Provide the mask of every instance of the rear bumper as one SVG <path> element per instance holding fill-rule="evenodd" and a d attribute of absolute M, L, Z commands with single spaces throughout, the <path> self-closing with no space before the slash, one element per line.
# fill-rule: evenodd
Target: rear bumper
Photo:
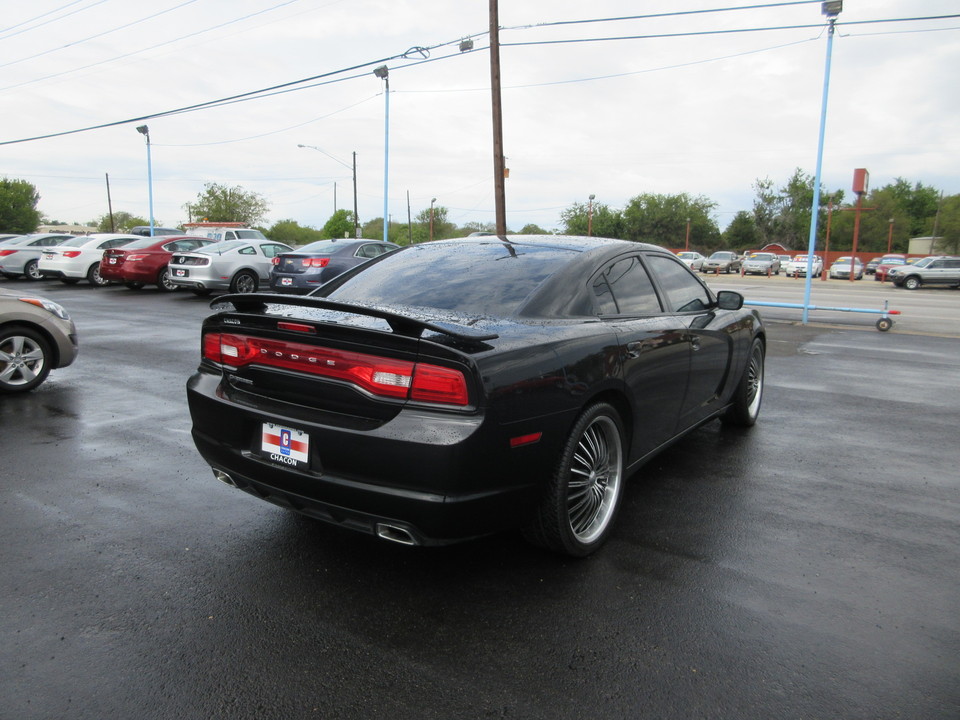
<path fill-rule="evenodd" d="M 447 415 L 417 410 L 402 410 L 395 418 L 375 428 L 356 429 L 282 417 L 274 409 L 268 413 L 228 400 L 216 375 L 200 371 L 189 379 L 187 391 L 196 448 L 214 470 L 228 474 L 237 487 L 259 498 L 350 529 L 376 534 L 378 524 L 402 528 L 419 544 L 430 545 L 461 541 L 518 525 L 532 512 L 541 482 L 552 469 L 558 455 L 561 432 L 545 433 L 546 441 L 518 449 L 509 449 L 508 428 L 490 428 L 482 416 Z M 295 469 L 269 461 L 260 451 L 262 425 L 268 421 L 305 431 L 309 437 L 310 469 Z M 556 417 L 557 426 L 566 420 Z"/>
<path fill-rule="evenodd" d="M 87 268 L 78 268 L 66 266 L 44 266 L 41 264 L 38 268 L 40 274 L 45 277 L 62 278 L 71 278 L 82 279 L 86 277 Z"/>

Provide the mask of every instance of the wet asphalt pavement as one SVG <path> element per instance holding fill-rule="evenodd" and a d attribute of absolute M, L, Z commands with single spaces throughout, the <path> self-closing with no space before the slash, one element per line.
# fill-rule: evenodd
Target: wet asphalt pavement
<path fill-rule="evenodd" d="M 0 716 L 1 720 L 136 718 L 944 718 L 960 718 L 960 505 L 957 439 L 960 426 L 960 339 L 770 322 L 766 393 L 759 424 L 749 432 L 707 424 L 646 466 L 631 482 L 613 538 L 595 557 L 569 561 L 529 547 L 514 533 L 441 549 L 410 549 L 350 533 L 281 510 L 217 482 L 191 446 L 184 385 L 199 356 L 198 328 L 208 303 L 191 295 L 49 284 L 42 291 L 68 308 L 80 328 L 82 355 L 32 394 L 0 397 Z"/>

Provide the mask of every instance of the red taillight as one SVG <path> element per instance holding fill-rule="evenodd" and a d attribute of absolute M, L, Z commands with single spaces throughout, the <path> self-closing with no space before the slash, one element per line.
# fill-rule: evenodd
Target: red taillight
<path fill-rule="evenodd" d="M 280 258 L 281 257 L 277 256 L 271 259 L 272 266 L 273 265 L 279 265 L 280 262 Z"/>
<path fill-rule="evenodd" d="M 135 262 L 140 261 L 150 256 L 146 254 L 129 254 L 131 255 L 126 255 L 125 260 L 127 262 Z M 123 255 L 118 255 L 118 257 L 123 258 Z"/>
<path fill-rule="evenodd" d="M 428 364 L 397 360 L 361 353 L 338 350 L 279 340 L 272 340 L 241 335 L 209 333 L 204 336 L 202 345 L 203 357 L 213 362 L 238 368 L 254 364 L 291 370 L 348 382 L 376 396 L 461 406 L 469 405 L 465 376 L 457 370 Z"/>
<path fill-rule="evenodd" d="M 429 402 L 443 403 L 464 406 L 468 404 L 468 397 L 465 379 L 462 373 L 453 369 L 425 364 L 417 364 L 414 373 L 413 382 L 410 395 L 411 399 Z"/>
<path fill-rule="evenodd" d="M 67 258 L 74 258 L 81 255 L 81 251 L 77 250 L 73 250 L 69 251 L 63 251 L 62 255 Z"/>
<path fill-rule="evenodd" d="M 303 267 L 310 267 L 323 268 L 327 266 L 330 262 L 330 258 L 326 257 L 320 258 L 304 258 L 300 261 Z"/>
<path fill-rule="evenodd" d="M 3 250 L 0 250 L 0 257 L 5 257 L 13 254 L 18 251 L 16 250 L 7 249 Z"/>

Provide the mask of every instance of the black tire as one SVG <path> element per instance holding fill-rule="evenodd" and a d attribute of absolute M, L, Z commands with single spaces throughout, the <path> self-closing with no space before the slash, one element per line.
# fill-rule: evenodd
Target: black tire
<path fill-rule="evenodd" d="M 879 318 L 876 324 L 877 329 L 882 332 L 886 332 L 890 330 L 893 325 L 893 321 L 889 318 Z"/>
<path fill-rule="evenodd" d="M 88 271 L 86 277 L 90 284 L 97 287 L 102 287 L 111 284 L 109 280 L 103 278 L 100 274 L 99 267 L 100 269 L 100 262 L 92 264 Z"/>
<path fill-rule="evenodd" d="M 726 424 L 748 427 L 755 425 L 758 416 L 762 400 L 764 381 L 765 347 L 763 342 L 758 337 L 753 342 L 746 366 L 733 396 L 733 403 L 720 418 Z"/>
<path fill-rule="evenodd" d="M 0 331 L 0 394 L 6 394 L 29 391 L 41 384 L 49 373 L 52 360 L 52 352 L 46 339 L 36 331 L 24 326 L 9 326 Z"/>
<path fill-rule="evenodd" d="M 160 271 L 157 278 L 157 287 L 162 292 L 171 292 L 179 290 L 181 286 L 174 284 L 170 279 L 168 267 L 163 267 Z"/>
<path fill-rule="evenodd" d="M 39 271 L 37 258 L 27 261 L 24 265 L 24 277 L 29 281 L 37 281 L 43 278 Z"/>
<path fill-rule="evenodd" d="M 144 283 L 137 281 L 131 281 L 124 283 L 127 288 L 134 290 L 138 290 L 144 287 Z"/>
<path fill-rule="evenodd" d="M 230 291 L 233 293 L 253 293 L 257 291 L 259 282 L 257 277 L 254 273 L 247 271 L 240 271 L 234 277 L 230 285 Z"/>
<path fill-rule="evenodd" d="M 609 404 L 601 402 L 588 407 L 576 421 L 564 446 L 557 466 L 542 496 L 533 518 L 524 529 L 524 535 L 532 543 L 559 553 L 575 557 L 584 557 L 598 549 L 608 538 L 622 497 L 625 480 L 625 445 L 621 420 L 616 410 Z"/>
<path fill-rule="evenodd" d="M 904 279 L 903 283 L 903 287 L 909 290 L 915 290 L 921 287 L 922 283 L 919 277 L 911 275 Z"/>

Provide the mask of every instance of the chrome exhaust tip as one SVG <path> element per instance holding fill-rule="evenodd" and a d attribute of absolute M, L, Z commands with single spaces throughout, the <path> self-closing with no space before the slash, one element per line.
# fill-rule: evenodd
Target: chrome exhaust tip
<path fill-rule="evenodd" d="M 417 540 L 410 531 L 404 528 L 379 522 L 376 526 L 376 535 L 380 538 L 393 542 L 409 546 L 414 546 L 418 544 Z"/>
<path fill-rule="evenodd" d="M 235 488 L 239 487 L 229 474 L 221 470 L 213 469 L 213 473 L 218 480 L 231 487 Z"/>

